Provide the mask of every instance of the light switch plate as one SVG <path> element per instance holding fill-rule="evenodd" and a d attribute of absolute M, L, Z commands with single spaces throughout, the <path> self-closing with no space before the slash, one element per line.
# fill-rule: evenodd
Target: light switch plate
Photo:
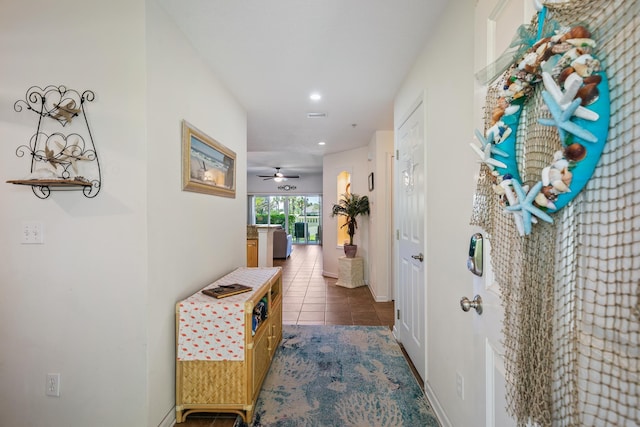
<path fill-rule="evenodd" d="M 43 223 L 39 221 L 23 221 L 22 225 L 21 236 L 22 234 L 21 244 L 44 244 L 44 230 Z"/>

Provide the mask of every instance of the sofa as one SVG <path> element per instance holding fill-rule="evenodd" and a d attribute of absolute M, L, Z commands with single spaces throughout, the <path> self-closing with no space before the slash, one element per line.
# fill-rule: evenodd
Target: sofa
<path fill-rule="evenodd" d="M 288 258 L 290 256 L 292 249 L 292 235 L 287 234 L 286 230 L 282 229 L 277 229 L 273 231 L 273 258 L 284 259 Z"/>

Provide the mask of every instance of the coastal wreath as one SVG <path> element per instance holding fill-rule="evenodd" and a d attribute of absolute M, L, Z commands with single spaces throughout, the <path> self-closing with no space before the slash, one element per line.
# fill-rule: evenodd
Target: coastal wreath
<path fill-rule="evenodd" d="M 507 69 L 503 78 L 504 84 L 496 107 L 492 112 L 491 125 L 484 134 L 476 129 L 475 133 L 480 145 L 470 144 L 481 160 L 491 171 L 492 187 L 506 211 L 512 213 L 518 233 L 522 236 L 531 234 L 533 224 L 539 219 L 548 222 L 554 222 L 549 214 L 559 211 L 579 194 L 591 177 L 603 151 L 608 132 L 610 109 L 608 81 L 601 63 L 593 53 L 596 43 L 588 29 L 581 25 L 554 30 L 554 34 L 547 37 L 540 37 L 545 13 L 540 13 L 537 41 Z M 562 149 L 555 152 L 552 163 L 542 169 L 539 181 L 530 188 L 522 183 L 516 158 L 518 127 L 523 110 L 541 83 L 544 87 L 541 95 L 551 116 L 537 119 L 541 125 L 557 127 Z"/>

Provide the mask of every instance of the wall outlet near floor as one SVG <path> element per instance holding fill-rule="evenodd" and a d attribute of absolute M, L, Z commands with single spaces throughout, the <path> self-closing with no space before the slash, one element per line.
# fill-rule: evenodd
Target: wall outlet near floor
<path fill-rule="evenodd" d="M 51 373 L 47 374 L 46 381 L 46 396 L 60 397 L 60 373 Z"/>
<path fill-rule="evenodd" d="M 458 372 L 456 372 L 456 392 L 458 397 L 462 400 L 464 400 L 464 377 Z"/>

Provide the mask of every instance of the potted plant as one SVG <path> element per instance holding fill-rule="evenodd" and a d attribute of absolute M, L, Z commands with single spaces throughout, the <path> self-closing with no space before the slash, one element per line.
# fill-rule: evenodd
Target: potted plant
<path fill-rule="evenodd" d="M 347 226 L 347 233 L 349 236 L 349 243 L 344 245 L 344 249 L 346 257 L 351 258 L 355 257 L 357 250 L 357 245 L 353 245 L 353 237 L 358 226 L 357 223 L 357 217 L 360 215 L 369 215 L 370 211 L 369 201 L 367 196 L 360 196 L 356 194 L 344 193 L 341 197 L 338 203 L 334 204 L 332 208 L 332 217 L 338 216 L 342 216 L 346 217 L 346 221 L 340 228 Z"/>

